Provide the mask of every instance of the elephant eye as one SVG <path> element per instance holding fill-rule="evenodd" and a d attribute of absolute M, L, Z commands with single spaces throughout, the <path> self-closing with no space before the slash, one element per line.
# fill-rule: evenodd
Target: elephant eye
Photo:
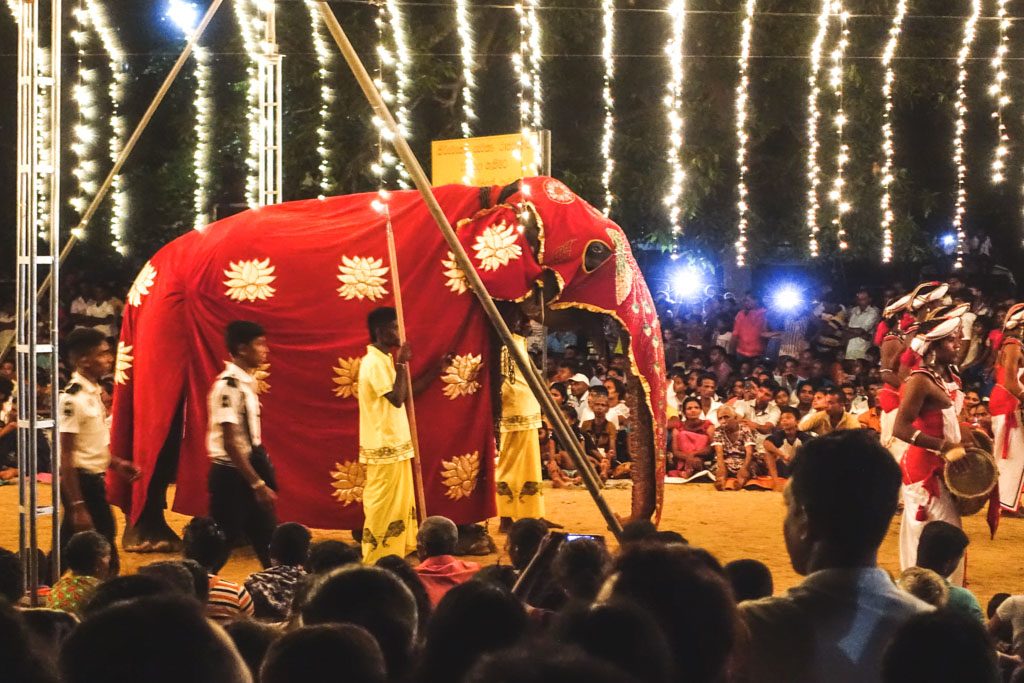
<path fill-rule="evenodd" d="M 585 272 L 591 272 L 595 270 L 612 256 L 612 250 L 603 242 L 594 240 L 588 244 L 583 257 L 583 267 Z"/>

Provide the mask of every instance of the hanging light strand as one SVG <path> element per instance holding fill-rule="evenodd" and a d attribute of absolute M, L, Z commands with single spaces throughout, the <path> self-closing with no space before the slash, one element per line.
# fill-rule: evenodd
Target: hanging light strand
<path fill-rule="evenodd" d="M 963 225 L 963 219 L 966 212 L 966 204 L 967 196 L 965 182 L 967 168 L 964 156 L 964 140 L 966 129 L 966 116 L 968 109 L 966 102 L 968 73 L 967 68 L 976 34 L 976 27 L 981 11 L 981 0 L 971 0 L 971 10 L 965 21 L 962 41 L 957 60 L 958 67 L 955 130 L 953 144 L 953 163 L 956 169 L 957 187 L 953 223 L 956 233 L 956 256 L 954 264 L 955 269 L 962 269 L 966 234 Z"/>
<path fill-rule="evenodd" d="M 335 92 L 331 84 L 332 53 L 325 36 L 326 29 L 316 3 L 312 0 L 305 0 L 305 5 L 310 15 L 312 39 L 318 65 L 318 76 L 320 84 L 320 96 L 319 119 L 317 126 L 317 144 L 319 188 L 318 199 L 324 199 L 333 189 L 330 155 L 330 134 L 329 130 L 330 104 L 335 100 Z"/>
<path fill-rule="evenodd" d="M 603 159 L 602 184 L 604 195 L 603 214 L 609 216 L 614 200 L 614 196 L 611 189 L 611 183 L 615 165 L 613 150 L 615 120 L 614 115 L 614 101 L 612 89 L 615 63 L 613 54 L 614 44 L 615 0 L 602 0 L 603 37 L 602 44 L 602 57 L 604 69 L 602 96 L 604 108 L 604 123 L 601 141 L 601 152 Z"/>
<path fill-rule="evenodd" d="M 245 163 L 246 169 L 246 202 L 251 209 L 259 206 L 259 144 L 260 136 L 258 111 L 260 86 L 257 62 L 260 58 L 260 49 L 259 45 L 262 27 L 258 17 L 258 10 L 252 0 L 235 0 L 233 4 L 238 22 L 245 52 L 248 57 L 246 65 L 247 86 L 246 91 L 247 102 L 246 115 L 248 135 Z"/>
<path fill-rule="evenodd" d="M 899 0 L 889 29 L 888 38 L 881 60 L 885 71 L 882 91 L 883 99 L 882 149 L 883 161 L 880 176 L 883 191 L 880 206 L 882 215 L 881 224 L 883 241 L 881 254 L 883 263 L 890 263 L 893 257 L 893 244 L 892 225 L 894 218 L 892 207 L 893 161 L 894 155 L 892 117 L 893 103 L 892 94 L 895 77 L 893 62 L 906 13 L 907 4 L 906 0 Z"/>
<path fill-rule="evenodd" d="M 195 119 L 194 128 L 195 136 L 195 147 L 193 151 L 193 172 L 195 180 L 195 186 L 193 194 L 194 229 L 201 230 L 207 223 L 207 206 L 208 200 L 207 187 L 210 180 L 209 167 L 210 121 L 210 83 L 209 52 L 205 47 L 194 45 L 196 87 L 194 95 Z"/>
<path fill-rule="evenodd" d="M 371 164 L 371 171 L 377 179 L 377 194 L 371 202 L 372 208 L 380 214 L 388 215 L 388 204 L 391 193 L 386 189 L 389 173 L 397 174 L 398 160 L 389 148 L 389 143 L 394 139 L 394 135 L 381 118 L 375 115 L 371 119 L 378 132 L 377 143 L 378 158 Z M 386 34 L 389 23 L 387 9 L 382 3 L 377 5 L 378 12 L 375 23 L 378 32 L 377 55 L 377 71 L 375 83 L 384 101 L 390 106 L 395 103 L 395 96 L 389 81 L 388 75 L 393 73 L 395 58 L 386 41 Z"/>
<path fill-rule="evenodd" d="M 991 164 L 991 179 L 994 184 L 1002 183 L 1005 178 L 1006 158 L 1009 152 L 1009 138 L 1004 121 L 1003 110 L 1012 101 L 1004 88 L 1004 83 L 1007 77 L 1005 69 L 1005 61 L 1009 48 L 1009 35 L 1010 21 L 1008 17 L 1006 7 L 1008 0 L 997 0 L 997 14 L 999 37 L 995 55 L 990 62 L 993 72 L 993 79 L 989 89 L 989 93 L 995 101 L 995 109 L 992 115 L 997 121 L 997 143 L 994 153 L 994 158 Z"/>
<path fill-rule="evenodd" d="M 820 117 L 818 106 L 818 98 L 820 93 L 819 76 L 821 68 L 821 57 L 824 43 L 828 32 L 830 0 L 822 0 L 817 21 L 817 33 L 811 47 L 810 57 L 811 72 L 808 78 L 809 89 L 808 100 L 807 136 L 808 140 L 807 160 L 806 164 L 808 185 L 807 196 L 806 221 L 809 237 L 808 245 L 810 257 L 814 258 L 819 255 L 819 243 L 818 236 L 820 229 L 818 222 L 819 203 L 818 194 L 821 170 L 818 160 L 820 144 L 818 137 L 818 125 Z"/>
<path fill-rule="evenodd" d="M 411 62 L 411 56 L 408 46 L 406 30 L 399 0 L 386 0 L 386 5 L 391 35 L 395 50 L 395 59 L 393 66 L 395 85 L 396 122 L 402 135 L 407 139 L 411 136 L 411 129 L 409 124 L 408 95 L 409 86 L 408 69 Z M 411 178 L 402 162 L 396 160 L 396 167 L 398 174 L 398 184 L 401 189 L 409 189 Z"/>
<path fill-rule="evenodd" d="M 833 122 L 837 140 L 836 171 L 829 197 L 834 204 L 836 213 L 832 220 L 839 250 L 847 250 L 846 232 L 843 226 L 843 215 L 850 211 L 851 205 L 844 197 L 845 182 L 844 171 L 849 158 L 849 146 L 845 143 L 844 130 L 847 120 L 844 108 L 844 60 L 849 41 L 849 31 L 848 26 L 849 14 L 845 9 L 841 0 L 833 0 L 832 13 L 838 16 L 840 24 L 838 40 L 831 54 L 830 81 L 837 107 Z"/>
<path fill-rule="evenodd" d="M 97 0 L 84 0 L 83 11 L 77 13 L 76 18 L 80 23 L 81 29 L 90 28 L 94 31 L 108 57 L 108 67 L 112 74 L 107 90 L 111 111 L 109 122 L 111 133 L 107 146 L 109 160 L 113 163 L 119 155 L 126 138 L 126 127 L 124 119 L 120 114 L 120 104 L 124 98 L 127 77 L 125 53 L 104 9 Z M 117 175 L 113 179 L 111 186 L 112 207 L 109 220 L 112 246 L 121 255 L 127 254 L 127 245 L 123 242 L 125 222 L 128 212 L 128 203 L 121 176 Z M 91 197 L 98 189 L 98 183 L 91 179 L 79 184 L 81 190 Z M 98 133 L 96 127 L 90 126 L 79 131 L 84 139 L 95 140 Z M 87 79 L 84 72 L 81 77 L 86 83 L 95 84 L 99 79 L 93 71 Z M 80 159 L 81 165 L 96 161 L 87 156 L 85 162 Z M 94 85 L 92 102 L 95 102 L 96 89 Z M 93 172 L 98 172 L 99 168 L 97 163 Z"/>
<path fill-rule="evenodd" d="M 738 62 L 739 74 L 739 82 L 737 86 L 735 106 L 736 112 L 737 158 L 738 175 L 737 190 L 737 210 L 738 214 L 737 235 L 735 246 L 737 267 L 743 267 L 746 263 L 748 215 L 748 190 L 746 182 L 748 143 L 747 121 L 748 117 L 749 77 L 749 59 L 752 37 L 753 21 L 756 10 L 756 0 L 746 0 L 741 32 L 740 55 Z"/>
<path fill-rule="evenodd" d="M 474 106 L 474 93 L 476 85 L 474 71 L 475 65 L 474 48 L 474 39 L 468 0 L 455 0 L 455 12 L 463 79 L 462 96 L 463 120 L 461 124 L 461 133 L 464 138 L 472 137 L 473 132 L 472 125 L 476 118 Z M 468 143 L 464 146 L 465 164 L 463 179 L 463 184 L 473 185 L 475 177 L 475 170 L 473 156 Z"/>
<path fill-rule="evenodd" d="M 97 74 L 95 70 L 85 68 L 82 63 L 89 40 L 89 19 L 82 0 L 72 12 L 73 27 L 68 35 L 76 47 L 78 63 L 77 80 L 72 89 L 72 101 L 77 110 L 77 120 L 72 127 L 70 149 L 76 161 L 70 173 L 75 178 L 76 188 L 69 198 L 69 204 L 79 216 L 83 214 L 91 197 L 99 189 L 98 174 L 99 165 L 96 160 L 94 146 L 96 142 L 99 123 L 99 111 L 96 105 Z M 76 227 L 71 232 L 76 239 L 84 239 L 84 232 Z"/>
<path fill-rule="evenodd" d="M 670 19 L 670 34 L 664 49 L 668 58 L 670 75 L 664 99 L 669 130 L 667 152 L 670 175 L 668 191 L 663 200 L 668 212 L 669 224 L 673 238 L 671 248 L 673 254 L 678 253 L 677 237 L 682 233 L 681 218 L 681 198 L 685 175 L 681 159 L 681 154 L 683 143 L 683 116 L 682 97 L 684 72 L 683 65 L 683 41 L 685 29 L 685 0 L 669 0 L 667 8 Z"/>

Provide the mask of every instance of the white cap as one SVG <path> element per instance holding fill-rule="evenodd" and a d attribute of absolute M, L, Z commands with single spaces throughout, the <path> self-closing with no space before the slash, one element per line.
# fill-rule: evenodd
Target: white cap
<path fill-rule="evenodd" d="M 589 385 L 590 379 L 585 375 L 581 373 L 577 373 L 569 380 L 572 382 L 580 382 Z"/>

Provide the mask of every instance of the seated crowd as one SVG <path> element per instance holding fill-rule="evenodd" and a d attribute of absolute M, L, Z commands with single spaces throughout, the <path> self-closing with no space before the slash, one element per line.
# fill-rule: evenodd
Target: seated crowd
<path fill-rule="evenodd" d="M 362 565 L 358 548 L 336 540 L 313 542 L 309 530 L 295 522 L 278 526 L 269 545 L 270 566 L 237 583 L 220 575 L 231 552 L 223 532 L 208 518 L 195 518 L 185 527 L 182 559 L 150 563 L 129 576 L 110 576 L 110 545 L 92 530 L 75 533 L 63 551 L 67 570 L 45 593 L 45 609 L 25 606 L 18 556 L 0 552 L 0 679 L 30 682 L 247 682 L 468 683 L 574 681 L 593 683 L 872 681 L 1024 681 L 1016 669 L 1024 652 L 1024 596 L 1004 596 L 990 604 L 987 620 L 972 594 L 945 581 L 965 552 L 967 537 L 956 527 L 935 521 L 922 534 L 918 566 L 895 578 L 877 566 L 877 553 L 897 506 L 901 472 L 889 453 L 866 430 L 840 431 L 803 443 L 789 461 L 782 543 L 803 583 L 776 596 L 771 573 L 763 563 L 747 558 L 723 565 L 708 551 L 691 545 L 676 531 L 659 531 L 649 522 L 628 523 L 613 554 L 600 537 L 576 537 L 552 531 L 539 519 L 521 519 L 508 531 L 506 551 L 510 563 L 484 567 L 454 557 L 458 529 L 448 518 L 428 517 L 419 531 L 416 558 L 387 557 L 373 566 Z"/>

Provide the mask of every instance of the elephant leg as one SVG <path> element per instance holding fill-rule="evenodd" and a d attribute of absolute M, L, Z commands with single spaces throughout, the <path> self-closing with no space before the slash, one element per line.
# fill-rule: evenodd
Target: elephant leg
<path fill-rule="evenodd" d="M 650 520 L 657 510 L 659 498 L 658 459 L 657 455 L 659 450 L 653 440 L 653 423 L 651 415 L 643 396 L 643 388 L 637 377 L 631 374 L 628 380 L 626 404 L 630 411 L 632 426 L 628 436 L 629 451 L 632 463 L 630 473 L 633 482 L 630 518 L 624 522 L 636 520 Z M 662 462 L 659 467 L 665 467 Z"/>
<path fill-rule="evenodd" d="M 175 481 L 178 466 L 180 441 L 176 436 L 181 433 L 182 418 L 183 414 L 180 410 L 169 432 L 170 436 L 166 441 L 157 458 L 153 474 L 147 489 L 146 501 L 135 525 L 127 521 L 122 543 L 125 552 L 179 552 L 183 546 L 180 537 L 167 523 L 165 516 L 168 487 Z"/>

